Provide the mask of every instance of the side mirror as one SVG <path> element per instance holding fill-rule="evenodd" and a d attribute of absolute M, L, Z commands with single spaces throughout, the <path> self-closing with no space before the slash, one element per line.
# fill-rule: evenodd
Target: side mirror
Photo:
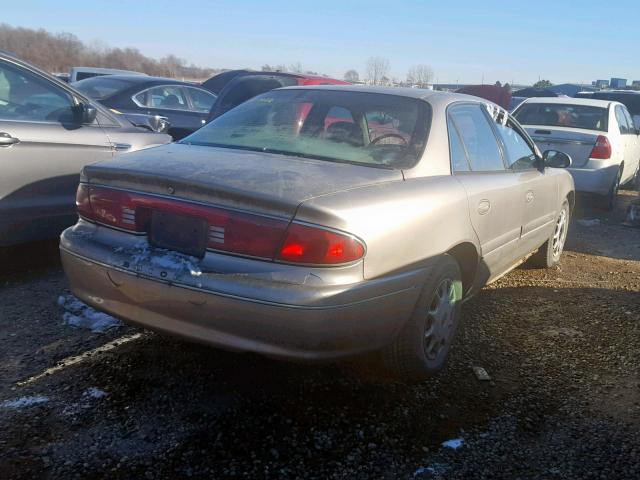
<path fill-rule="evenodd" d="M 554 150 L 548 150 L 543 153 L 543 159 L 545 166 L 556 168 L 567 168 L 571 166 L 572 160 L 570 156 L 566 153 Z"/>
<path fill-rule="evenodd" d="M 90 104 L 80 103 L 74 107 L 74 117 L 76 122 L 80 124 L 90 124 L 94 122 L 97 116 L 97 110 L 94 106 Z"/>

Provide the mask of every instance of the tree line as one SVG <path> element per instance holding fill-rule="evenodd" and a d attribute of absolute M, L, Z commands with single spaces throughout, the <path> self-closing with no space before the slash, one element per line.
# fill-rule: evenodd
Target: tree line
<path fill-rule="evenodd" d="M 431 84 L 433 77 L 433 70 L 431 66 L 424 64 L 415 65 L 408 70 L 405 81 L 389 78 L 390 66 L 389 60 L 383 57 L 375 56 L 368 59 L 365 65 L 365 76 L 362 80 L 357 70 L 353 69 L 348 70 L 344 75 L 344 80 L 354 83 L 364 82 L 373 85 L 399 85 L 416 86 L 424 88 Z"/>
<path fill-rule="evenodd" d="M 135 48 L 113 48 L 99 42 L 87 44 L 71 33 L 52 33 L 42 29 L 15 27 L 0 22 L 0 49 L 13 54 L 47 71 L 54 73 L 68 72 L 72 66 L 85 66 L 121 69 L 141 72 L 156 76 L 195 79 L 205 79 L 220 71 L 212 68 L 202 68 L 192 64 L 188 65 L 185 59 L 169 54 L 159 59 L 148 57 Z"/>

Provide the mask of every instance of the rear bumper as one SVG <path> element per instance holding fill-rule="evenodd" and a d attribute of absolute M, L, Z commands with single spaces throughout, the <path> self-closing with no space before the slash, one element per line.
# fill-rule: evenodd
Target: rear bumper
<path fill-rule="evenodd" d="M 355 354 L 383 347 L 391 341 L 411 315 L 424 280 L 430 269 L 426 267 L 379 279 L 339 285 L 311 284 L 269 279 L 263 275 L 248 275 L 202 272 L 192 284 L 187 276 L 181 280 L 171 274 L 163 276 L 150 270 L 138 271 L 104 261 L 105 248 L 88 236 L 77 235 L 73 227 L 65 231 L 61 238 L 61 258 L 73 292 L 80 299 L 95 308 L 134 324 L 227 349 L 256 352 L 269 355 L 304 360 L 326 360 Z"/>
<path fill-rule="evenodd" d="M 608 194 L 619 170 L 619 164 L 611 164 L 595 160 L 589 160 L 582 168 L 571 168 L 567 169 L 573 176 L 576 191 L 581 192 L 603 195 Z"/>

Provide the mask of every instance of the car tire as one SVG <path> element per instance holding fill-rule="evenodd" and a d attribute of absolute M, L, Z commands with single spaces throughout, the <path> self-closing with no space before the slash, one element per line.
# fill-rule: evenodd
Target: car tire
<path fill-rule="evenodd" d="M 563 250 L 567 235 L 570 218 L 570 210 L 569 203 L 566 199 L 562 205 L 553 230 L 549 238 L 528 261 L 528 265 L 539 268 L 552 268 L 558 264 Z"/>
<path fill-rule="evenodd" d="M 605 209 L 610 211 L 615 209 L 617 202 L 618 192 L 620 188 L 620 184 L 622 173 L 622 166 L 618 171 L 618 173 L 611 187 L 609 193 L 605 197 Z"/>
<path fill-rule="evenodd" d="M 382 355 L 383 363 L 391 374 L 407 382 L 415 382 L 422 381 L 435 374 L 443 368 L 459 325 L 461 312 L 462 286 L 460 269 L 456 260 L 451 255 L 444 255 L 438 261 L 431 275 L 424 285 L 411 317 L 392 344 L 383 350 Z"/>

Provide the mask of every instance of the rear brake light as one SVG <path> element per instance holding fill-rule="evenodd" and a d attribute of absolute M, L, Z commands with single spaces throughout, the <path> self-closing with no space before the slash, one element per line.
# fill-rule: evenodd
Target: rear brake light
<path fill-rule="evenodd" d="M 151 226 L 151 211 L 158 211 L 199 218 L 206 220 L 208 224 L 207 246 L 211 249 L 225 251 L 238 254 L 271 259 L 275 256 L 289 221 L 275 219 L 167 198 L 81 184 L 77 193 L 76 203 L 79 214 L 83 217 L 106 225 L 133 232 L 149 233 Z"/>
<path fill-rule="evenodd" d="M 612 152 L 611 144 L 606 136 L 600 135 L 596 138 L 596 142 L 590 154 L 590 158 L 597 159 L 607 159 L 611 158 Z"/>
<path fill-rule="evenodd" d="M 365 249 L 362 243 L 350 235 L 338 233 L 321 228 L 295 224 L 291 224 L 287 232 L 285 240 L 278 256 L 278 260 L 296 263 L 327 265 L 341 264 L 356 261 L 363 257 Z"/>
<path fill-rule="evenodd" d="M 76 203 L 79 215 L 89 220 L 131 232 L 150 233 L 152 212 L 158 211 L 205 219 L 208 225 L 207 245 L 209 249 L 272 260 L 306 264 L 333 265 L 348 263 L 362 258 L 365 251 L 364 245 L 354 237 L 321 228 L 289 223 L 288 221 L 169 198 L 81 184 L 77 190 Z"/>

